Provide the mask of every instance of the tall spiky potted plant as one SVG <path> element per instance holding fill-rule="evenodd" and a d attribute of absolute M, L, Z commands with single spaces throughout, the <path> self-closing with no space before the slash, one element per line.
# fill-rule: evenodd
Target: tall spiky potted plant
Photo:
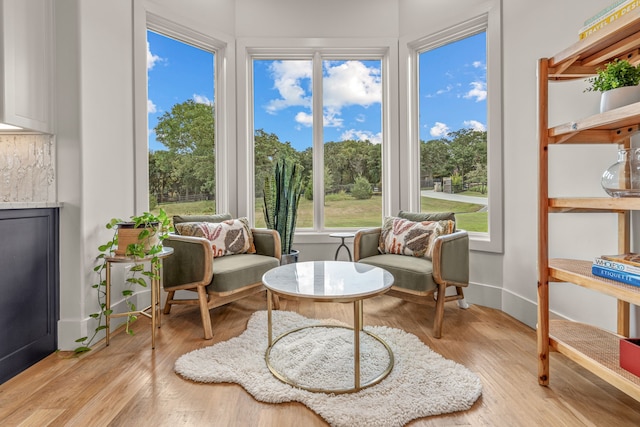
<path fill-rule="evenodd" d="M 282 156 L 275 163 L 272 175 L 265 177 L 263 193 L 263 212 L 267 228 L 275 230 L 280 234 L 282 251 L 281 265 L 297 261 L 298 252 L 293 250 L 292 246 L 297 218 L 297 210 L 304 186 L 302 177 L 303 167 L 298 163 Z"/>

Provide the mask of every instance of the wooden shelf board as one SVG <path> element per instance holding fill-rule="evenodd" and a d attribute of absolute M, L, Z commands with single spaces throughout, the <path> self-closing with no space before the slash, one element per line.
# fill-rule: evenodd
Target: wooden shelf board
<path fill-rule="evenodd" d="M 637 8 L 617 19 L 613 24 L 608 25 L 589 36 L 577 42 L 550 58 L 549 65 L 554 73 L 571 72 L 571 66 L 581 65 L 596 66 L 633 49 L 634 43 L 637 48 L 640 37 L 640 8 Z"/>
<path fill-rule="evenodd" d="M 616 281 L 595 276 L 591 274 L 592 261 L 554 258 L 549 260 L 549 281 L 568 282 L 606 294 L 618 299 L 629 302 L 636 305 L 640 305 L 640 287 L 635 286 Z"/>
<path fill-rule="evenodd" d="M 604 197 L 600 198 L 549 198 L 548 205 L 550 212 L 621 212 L 629 210 L 640 210 L 640 197 L 625 197 L 621 198 L 609 197 Z"/>
<path fill-rule="evenodd" d="M 590 325 L 564 320 L 550 320 L 550 346 L 554 349 L 603 379 L 640 402 L 640 377 L 625 370 L 619 366 L 619 336 Z"/>
<path fill-rule="evenodd" d="M 550 143 L 587 143 L 592 142 L 615 143 L 638 132 L 640 121 L 640 102 L 639 102 L 587 117 L 574 122 L 565 123 L 551 128 L 548 131 Z"/>

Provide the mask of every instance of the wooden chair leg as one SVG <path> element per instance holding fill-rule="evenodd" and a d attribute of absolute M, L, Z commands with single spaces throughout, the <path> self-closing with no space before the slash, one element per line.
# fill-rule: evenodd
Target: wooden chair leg
<path fill-rule="evenodd" d="M 171 303 L 173 300 L 175 293 L 175 291 L 168 291 L 167 299 L 166 299 L 164 308 L 163 313 L 165 314 L 169 314 L 170 312 L 171 307 Z"/>
<path fill-rule="evenodd" d="M 441 337 L 442 326 L 444 313 L 444 305 L 446 298 L 445 294 L 446 292 L 446 284 L 438 284 L 438 293 L 436 303 L 436 308 L 434 322 L 433 330 L 433 334 L 436 339 Z"/>
<path fill-rule="evenodd" d="M 198 286 L 197 290 L 199 303 L 204 331 L 204 339 L 208 340 L 213 338 L 211 319 L 209 310 L 208 305 L 208 296 L 206 290 L 204 286 Z"/>

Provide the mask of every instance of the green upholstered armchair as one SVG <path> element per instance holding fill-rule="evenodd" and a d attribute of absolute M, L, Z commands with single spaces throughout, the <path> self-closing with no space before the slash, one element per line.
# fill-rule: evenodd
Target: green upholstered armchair
<path fill-rule="evenodd" d="M 213 335 L 209 310 L 258 292 L 265 290 L 261 280 L 264 273 L 280 264 L 281 250 L 280 236 L 275 230 L 251 229 L 256 250 L 255 254 L 238 254 L 214 258 L 211 243 L 207 238 L 172 234 L 163 241 L 163 245 L 174 248 L 173 255 L 163 259 L 163 287 L 168 293 L 164 309 L 164 314 L 169 314 L 172 304 L 183 304 L 198 305 L 201 313 L 205 339 L 211 339 Z M 232 218 L 228 213 L 217 215 L 191 216 L 174 216 L 174 225 L 181 222 L 205 222 L 218 223 Z M 175 298 L 175 293 L 182 290 L 196 292 L 198 297 L 191 299 Z"/>
<path fill-rule="evenodd" d="M 431 261 L 427 258 L 393 254 L 381 254 L 378 249 L 381 227 L 357 231 L 354 241 L 354 255 L 355 261 L 384 268 L 394 276 L 394 284 L 387 294 L 411 301 L 421 303 L 429 302 L 435 299 L 435 316 L 433 328 L 434 338 L 441 338 L 445 302 L 457 300 L 460 308 L 467 308 L 462 288 L 468 286 L 469 278 L 469 239 L 467 231 L 457 230 L 450 234 L 438 236 L 433 243 L 433 255 Z M 399 211 L 398 217 L 414 221 L 456 220 L 453 213 L 415 213 Z M 453 286 L 456 290 L 456 295 L 446 296 L 446 288 Z"/>

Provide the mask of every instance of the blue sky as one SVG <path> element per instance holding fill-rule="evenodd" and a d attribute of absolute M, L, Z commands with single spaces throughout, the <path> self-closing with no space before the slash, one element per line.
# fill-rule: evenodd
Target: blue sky
<path fill-rule="evenodd" d="M 420 139 L 427 140 L 445 137 L 447 132 L 465 128 L 486 130 L 486 44 L 485 33 L 477 35 L 421 54 L 419 62 L 420 77 L 419 92 L 420 120 Z M 323 61 L 324 142 L 352 139 L 381 143 L 381 117 L 382 81 L 380 61 L 345 61 Z M 310 147 L 312 142 L 311 113 L 311 61 L 275 61 L 259 60 L 254 62 L 254 127 L 277 135 L 282 142 L 289 141 L 298 151 Z M 213 74 L 214 55 L 210 53 L 152 32 L 148 32 L 147 66 L 149 83 L 148 95 L 149 143 L 151 151 L 165 148 L 155 140 L 153 129 L 159 117 L 176 103 L 192 99 L 197 102 L 210 103 L 214 101 Z"/>
<path fill-rule="evenodd" d="M 420 139 L 425 141 L 442 137 L 449 131 L 454 131 L 464 128 L 471 128 L 477 130 L 486 130 L 487 119 L 486 58 L 486 33 L 481 33 L 448 45 L 422 53 L 419 58 L 420 92 Z"/>

